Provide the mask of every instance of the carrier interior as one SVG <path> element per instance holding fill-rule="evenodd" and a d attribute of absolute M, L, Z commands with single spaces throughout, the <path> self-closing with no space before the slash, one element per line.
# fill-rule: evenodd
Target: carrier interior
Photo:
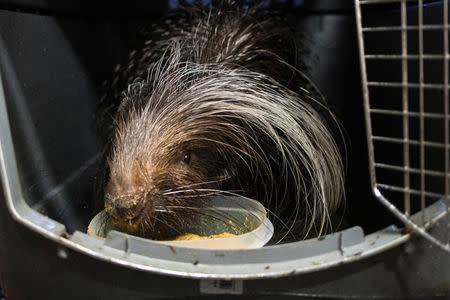
<path fill-rule="evenodd" d="M 99 88 L 105 79 L 109 79 L 116 64 L 125 58 L 134 45 L 133 39 L 140 24 L 151 21 L 164 13 L 166 9 L 165 5 L 155 4 L 154 9 L 133 10 L 122 14 L 101 15 L 67 12 L 39 11 L 23 9 L 15 12 L 0 11 L 0 46 L 1 72 L 21 187 L 26 203 L 33 209 L 64 225 L 69 234 L 77 230 L 83 232 L 96 212 L 93 199 L 93 186 L 102 149 L 93 124 L 93 117 L 99 97 Z M 309 66 L 309 74 L 341 122 L 346 141 L 346 200 L 343 208 L 341 228 L 361 226 L 366 234 L 376 231 L 396 222 L 394 218 L 374 199 L 370 190 L 365 127 L 361 91 L 361 85 L 356 31 L 352 1 L 339 7 L 324 9 L 310 5 L 305 4 L 294 8 L 282 7 L 292 25 L 298 32 L 307 50 L 302 60 Z M 383 66 L 379 66 L 379 72 L 386 73 Z"/>

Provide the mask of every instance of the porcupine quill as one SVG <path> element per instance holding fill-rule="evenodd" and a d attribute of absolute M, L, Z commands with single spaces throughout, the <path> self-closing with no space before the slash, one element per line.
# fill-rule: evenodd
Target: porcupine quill
<path fill-rule="evenodd" d="M 126 64 L 118 65 L 113 78 L 100 102 L 98 120 L 103 127 L 108 122 L 102 170 L 98 180 L 98 189 L 107 211 L 116 222 L 124 224 L 130 233 L 144 232 L 159 226 L 175 228 L 182 222 L 189 222 L 189 218 L 210 194 L 241 195 L 258 200 L 268 209 L 279 240 L 289 235 L 301 239 L 312 233 L 319 236 L 330 223 L 330 217 L 342 201 L 344 186 L 343 165 L 340 152 L 330 131 L 330 123 L 337 122 L 322 100 L 318 98 L 297 57 L 298 50 L 290 30 L 280 24 L 280 20 L 260 9 L 257 5 L 249 7 L 225 1 L 219 7 L 204 9 L 190 7 L 176 11 L 158 24 L 154 30 L 146 32 L 142 47 L 131 52 Z"/>

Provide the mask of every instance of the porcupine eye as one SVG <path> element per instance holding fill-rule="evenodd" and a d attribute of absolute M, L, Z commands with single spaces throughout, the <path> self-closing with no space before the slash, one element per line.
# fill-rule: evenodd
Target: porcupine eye
<path fill-rule="evenodd" d="M 191 157 L 189 153 L 184 153 L 183 156 L 183 161 L 185 164 L 189 164 L 190 162 Z"/>

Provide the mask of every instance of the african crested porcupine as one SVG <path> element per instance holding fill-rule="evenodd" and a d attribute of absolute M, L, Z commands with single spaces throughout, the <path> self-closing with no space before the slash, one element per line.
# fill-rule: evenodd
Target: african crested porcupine
<path fill-rule="evenodd" d="M 329 128 L 330 122 L 336 122 L 322 100 L 317 100 L 311 84 L 303 72 L 292 33 L 286 26 L 280 26 L 280 20 L 260 9 L 224 1 L 221 5 L 207 10 L 196 8 L 182 9 L 160 22 L 153 31 L 146 32 L 142 47 L 131 52 L 127 62 L 117 67 L 110 85 L 100 104 L 100 120 L 111 120 L 111 131 L 105 146 L 104 173 L 100 178 L 106 210 L 114 220 L 127 226 L 129 232 L 137 234 L 160 225 L 176 228 L 181 222 L 188 222 L 196 207 L 202 206 L 206 197 L 216 194 L 238 194 L 258 200 L 264 204 L 281 237 L 289 233 L 301 238 L 312 232 L 319 235 L 329 222 L 330 216 L 337 208 L 343 197 L 343 166 L 341 156 Z"/>

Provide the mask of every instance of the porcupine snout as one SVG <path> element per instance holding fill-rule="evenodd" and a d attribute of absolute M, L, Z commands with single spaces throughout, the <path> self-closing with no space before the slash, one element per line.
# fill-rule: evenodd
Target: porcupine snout
<path fill-rule="evenodd" d="M 134 189 L 125 189 L 121 188 L 116 185 L 109 183 L 105 190 L 105 208 L 108 213 L 114 218 L 118 220 L 123 220 L 130 221 L 138 218 L 143 211 L 143 210 L 147 208 L 147 204 L 146 193 L 141 191 L 137 191 Z"/>

